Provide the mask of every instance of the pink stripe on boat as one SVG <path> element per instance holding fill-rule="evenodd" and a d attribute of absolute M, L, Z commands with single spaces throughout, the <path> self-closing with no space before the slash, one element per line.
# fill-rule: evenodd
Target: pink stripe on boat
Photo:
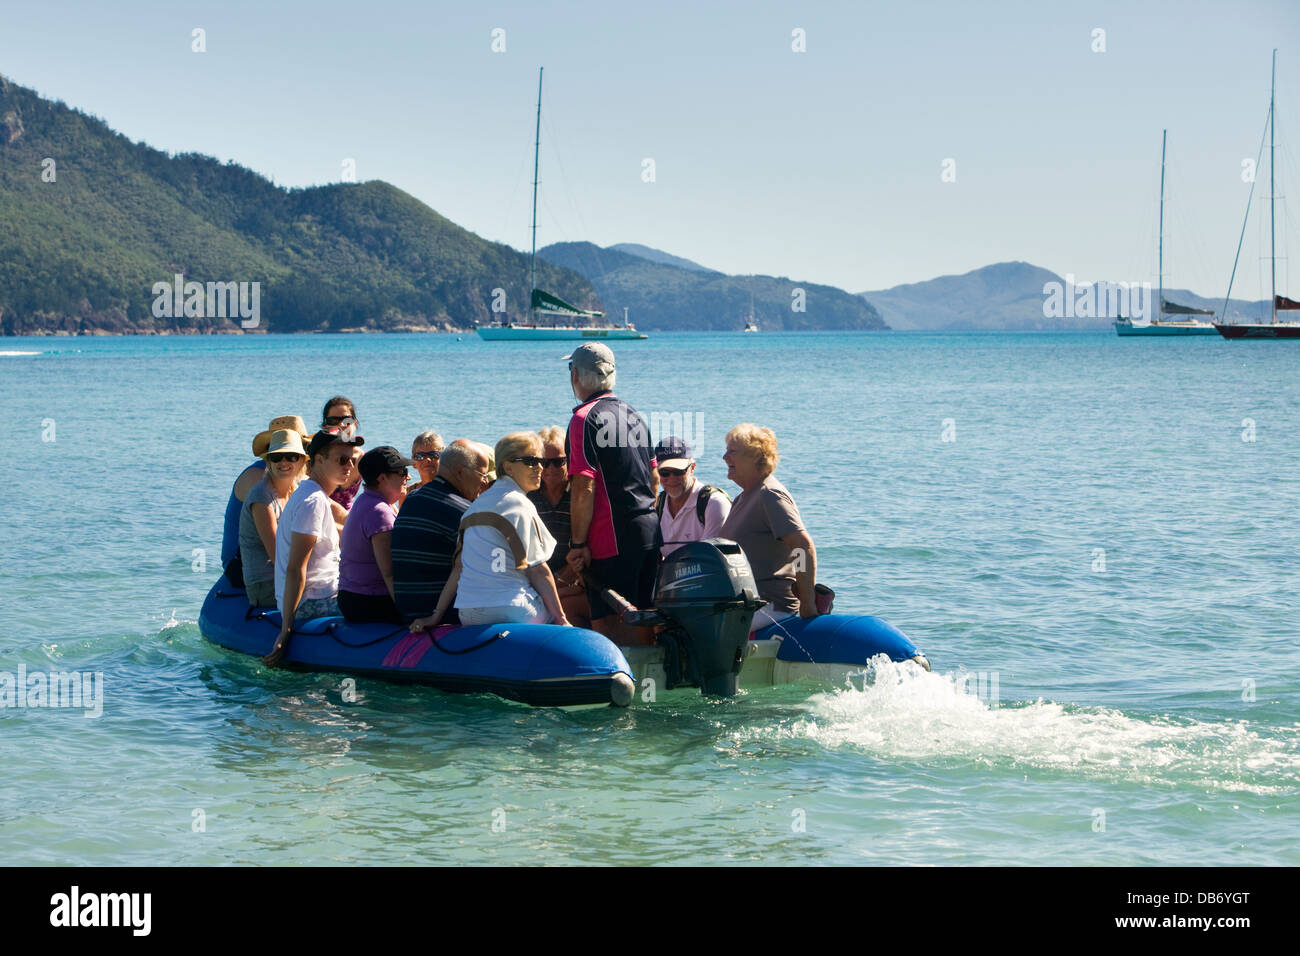
<path fill-rule="evenodd" d="M 422 633 L 418 635 L 418 640 L 411 645 L 399 664 L 400 668 L 411 668 L 416 666 L 432 645 L 432 639 L 426 634 Z"/>
<path fill-rule="evenodd" d="M 383 660 L 381 666 L 386 667 L 397 667 L 404 656 L 411 647 L 426 635 L 409 633 L 407 635 L 399 639 L 390 650 Z"/>

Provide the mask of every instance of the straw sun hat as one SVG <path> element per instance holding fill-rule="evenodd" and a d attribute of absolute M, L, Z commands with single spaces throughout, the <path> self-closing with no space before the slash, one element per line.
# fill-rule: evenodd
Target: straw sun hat
<path fill-rule="evenodd" d="M 284 430 L 297 432 L 300 437 L 298 452 L 302 452 L 302 442 L 308 438 L 308 433 L 303 419 L 297 415 L 283 416 L 272 419 L 266 430 L 257 434 L 252 441 L 252 449 L 254 457 L 260 458 L 267 454 L 273 433 Z"/>

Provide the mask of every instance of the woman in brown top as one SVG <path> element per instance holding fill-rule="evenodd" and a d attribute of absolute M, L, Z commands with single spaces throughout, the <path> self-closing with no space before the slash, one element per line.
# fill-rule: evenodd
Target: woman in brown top
<path fill-rule="evenodd" d="M 727 433 L 724 460 L 728 467 L 727 477 L 741 487 L 742 491 L 733 501 L 731 511 L 720 532 L 720 536 L 736 541 L 742 548 L 751 566 L 760 597 L 769 605 L 755 615 L 755 627 L 796 614 L 802 617 L 817 617 L 815 590 L 816 576 L 816 556 L 813 540 L 805 529 L 797 506 L 789 491 L 772 475 L 779 459 L 776 436 L 771 429 L 742 423 Z"/>

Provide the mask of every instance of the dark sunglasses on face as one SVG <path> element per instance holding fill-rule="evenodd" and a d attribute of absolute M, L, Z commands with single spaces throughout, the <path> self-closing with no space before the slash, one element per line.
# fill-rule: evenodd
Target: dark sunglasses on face
<path fill-rule="evenodd" d="M 323 426 L 338 426 L 345 427 L 356 423 L 355 417 L 349 415 L 347 416 L 328 416 L 323 419 Z"/>
<path fill-rule="evenodd" d="M 272 463 L 279 463 L 282 461 L 288 461 L 292 463 L 296 463 L 300 461 L 303 456 L 296 453 L 269 453 L 266 458 Z"/>
<path fill-rule="evenodd" d="M 565 467 L 567 464 L 567 457 L 562 456 L 560 457 L 548 457 L 540 459 L 545 467 Z"/>
<path fill-rule="evenodd" d="M 659 473 L 661 477 L 682 477 L 687 473 L 682 469 L 666 468 L 660 468 Z"/>
<path fill-rule="evenodd" d="M 416 460 L 438 460 L 440 456 L 440 452 L 436 451 L 430 451 L 426 452 L 416 452 L 413 457 Z"/>
<path fill-rule="evenodd" d="M 512 463 L 522 463 L 529 467 L 540 467 L 545 459 L 537 456 L 522 456 L 509 459 Z"/>
<path fill-rule="evenodd" d="M 338 457 L 331 460 L 335 461 L 340 467 L 348 468 L 350 469 L 355 463 L 351 454 L 345 457 Z"/>

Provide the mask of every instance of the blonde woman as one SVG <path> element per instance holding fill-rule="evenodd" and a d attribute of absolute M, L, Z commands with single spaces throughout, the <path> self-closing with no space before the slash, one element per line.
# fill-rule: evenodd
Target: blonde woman
<path fill-rule="evenodd" d="M 277 523 L 285 505 L 305 473 L 306 456 L 299 433 L 293 430 L 278 430 L 270 434 L 266 450 L 261 457 L 267 462 L 263 478 L 245 494 L 239 521 L 239 548 L 248 600 L 252 607 L 275 607 L 274 569 Z"/>
<path fill-rule="evenodd" d="M 537 431 L 543 443 L 543 464 L 541 486 L 528 494 L 544 524 L 556 540 L 557 545 L 548 564 L 555 579 L 558 593 L 568 618 L 575 626 L 590 627 L 590 613 L 586 592 L 580 573 L 567 563 L 566 557 L 570 549 L 571 531 L 571 497 L 565 450 L 565 434 L 561 426 L 551 425 Z"/>
<path fill-rule="evenodd" d="M 548 564 L 556 544 L 526 493 L 537 489 L 541 482 L 543 444 L 537 433 L 519 432 L 505 436 L 497 444 L 493 453 L 499 475 L 495 483 L 479 495 L 460 521 L 460 551 L 433 616 L 412 622 L 411 631 L 431 630 L 440 623 L 454 600 L 462 625 L 478 625 L 504 622 L 569 625 Z"/>
<path fill-rule="evenodd" d="M 727 477 L 743 490 L 734 500 L 719 535 L 738 542 L 749 561 L 761 598 L 769 603 L 754 616 L 755 630 L 790 616 L 816 617 L 816 551 L 791 494 L 773 475 L 779 459 L 776 436 L 770 428 L 741 423 L 726 434 L 724 461 L 728 465 Z"/>

